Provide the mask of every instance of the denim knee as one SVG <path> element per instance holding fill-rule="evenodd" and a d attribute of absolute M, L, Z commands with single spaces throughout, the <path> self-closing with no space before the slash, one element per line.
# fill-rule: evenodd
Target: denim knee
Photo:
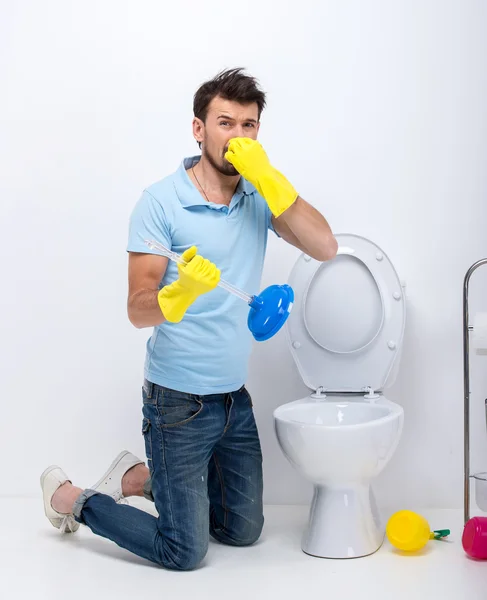
<path fill-rule="evenodd" d="M 264 522 L 264 517 L 262 516 L 261 518 L 254 521 L 251 526 L 244 533 L 243 531 L 241 536 L 237 534 L 235 537 L 235 546 L 248 546 L 253 544 L 257 542 L 260 537 L 262 533 Z"/>
<path fill-rule="evenodd" d="M 183 548 L 171 544 L 169 548 L 167 542 L 164 542 L 162 538 L 159 538 L 160 549 L 157 553 L 158 559 L 157 561 L 159 565 L 169 570 L 188 571 L 196 569 L 204 559 L 208 550 L 208 541 L 199 543 L 196 542 L 189 547 Z"/>
<path fill-rule="evenodd" d="M 235 528 L 212 528 L 211 534 L 215 539 L 221 543 L 228 545 L 240 547 L 249 546 L 257 542 L 260 537 L 261 536 L 264 524 L 264 516 L 262 515 L 259 517 L 253 519 L 251 523 L 246 523 L 244 527 Z"/>

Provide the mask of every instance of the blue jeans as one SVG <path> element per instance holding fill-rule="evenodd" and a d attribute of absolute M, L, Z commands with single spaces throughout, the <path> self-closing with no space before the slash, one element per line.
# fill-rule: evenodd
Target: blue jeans
<path fill-rule="evenodd" d="M 76 520 L 87 525 L 94 533 L 109 539 L 137 555 L 170 569 L 185 570 L 194 569 L 206 555 L 210 536 L 223 543 L 236 546 L 250 545 L 259 538 L 264 523 L 262 498 L 263 486 L 261 449 L 250 396 L 245 387 L 231 393 L 201 396 L 178 392 L 145 381 L 143 389 L 143 432 L 150 476 L 143 494 L 153 500 L 159 516 L 155 517 L 134 507 L 116 503 L 111 497 L 86 489 L 77 501 L 74 510 Z"/>

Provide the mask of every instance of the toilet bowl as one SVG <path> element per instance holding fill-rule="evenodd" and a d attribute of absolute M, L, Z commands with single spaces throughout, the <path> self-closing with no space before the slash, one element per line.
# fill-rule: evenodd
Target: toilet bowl
<path fill-rule="evenodd" d="M 385 527 L 380 518 L 372 489 L 373 481 L 389 462 L 400 440 L 404 414 L 402 407 L 386 398 L 382 392 L 394 382 L 398 368 L 405 324 L 405 303 L 403 286 L 390 260 L 380 248 L 370 240 L 351 234 L 336 235 L 339 247 L 336 259 L 322 264 L 305 255 L 299 256 L 288 281 L 295 291 L 295 305 L 286 325 L 287 342 L 303 381 L 310 390 L 309 396 L 280 406 L 274 412 L 275 431 L 280 448 L 291 465 L 315 487 L 307 526 L 302 539 L 302 548 L 305 553 L 322 558 L 355 558 L 372 554 L 380 548 L 385 536 Z"/>

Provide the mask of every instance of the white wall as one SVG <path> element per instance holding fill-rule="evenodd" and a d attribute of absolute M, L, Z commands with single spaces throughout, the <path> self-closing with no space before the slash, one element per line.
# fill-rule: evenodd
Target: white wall
<path fill-rule="evenodd" d="M 259 78 L 269 95 L 269 109 L 264 113 L 261 139 L 275 165 L 325 214 L 336 232 L 352 231 L 373 238 L 390 256 L 408 287 L 408 325 L 401 374 L 389 397 L 403 404 L 406 415 L 404 437 L 393 461 L 378 484 L 381 505 L 459 507 L 462 499 L 462 286 L 464 273 L 473 261 L 487 255 L 487 71 L 486 3 L 481 0 L 379 1 L 283 0 L 273 9 L 269 0 L 239 4 L 214 0 L 184 2 L 60 1 L 3 3 L 0 23 L 1 317 L 0 362 L 0 442 L 2 471 L 0 494 L 39 494 L 38 475 L 50 462 L 60 462 L 79 485 L 90 485 L 121 447 L 142 454 L 140 391 L 145 341 L 150 332 L 133 330 L 126 317 L 127 259 L 125 252 L 128 217 L 143 187 L 175 170 L 183 156 L 198 152 L 191 135 L 192 95 L 200 82 L 225 67 L 243 65 Z M 283 458 L 274 439 L 272 409 L 306 394 L 282 336 L 254 348 L 249 388 L 254 397 L 265 457 L 267 502 L 306 502 L 310 491 Z M 487 362 L 473 359 L 473 469 L 487 469 L 487 445 L 482 403 L 487 394 Z M 270 243 L 263 285 L 285 281 L 298 252 L 273 238 Z M 487 270 L 478 273 L 472 286 L 473 308 L 487 310 Z"/>

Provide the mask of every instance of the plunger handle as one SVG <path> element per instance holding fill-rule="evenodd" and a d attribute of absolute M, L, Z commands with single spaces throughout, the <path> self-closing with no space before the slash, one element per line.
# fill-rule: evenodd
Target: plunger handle
<path fill-rule="evenodd" d="M 158 242 L 151 240 L 146 240 L 145 242 L 148 247 L 160 251 L 162 255 L 179 264 L 183 265 L 187 264 L 179 254 L 170 250 Z M 230 284 L 224 280 L 220 278 L 218 285 L 220 287 L 237 297 L 243 300 L 248 304 L 252 304 L 255 300 L 256 296 L 252 296 Z"/>

